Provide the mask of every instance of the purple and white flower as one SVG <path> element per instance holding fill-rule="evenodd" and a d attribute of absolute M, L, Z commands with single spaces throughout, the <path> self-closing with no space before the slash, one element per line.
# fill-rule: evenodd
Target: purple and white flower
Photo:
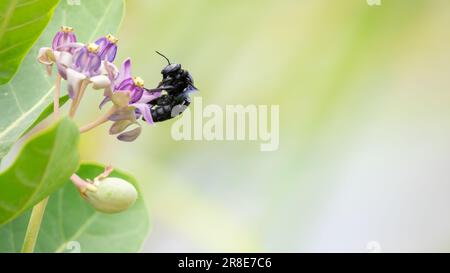
<path fill-rule="evenodd" d="M 137 121 L 142 118 L 149 124 L 153 124 L 150 102 L 161 96 L 161 91 L 149 91 L 144 86 L 144 80 L 139 77 L 133 77 L 131 71 L 131 59 L 126 59 L 119 70 L 113 63 L 116 57 L 118 39 L 109 34 L 96 40 L 95 43 L 85 44 L 78 42 L 72 28 L 63 26 L 56 34 L 53 40 L 51 48 L 47 47 L 41 48 L 39 52 L 38 60 L 46 66 L 47 71 L 51 75 L 53 64 L 57 66 L 59 76 L 67 81 L 68 93 L 72 101 L 69 116 L 73 117 L 88 85 L 92 85 L 92 89 L 104 89 L 104 99 L 100 104 L 100 108 L 110 100 L 114 105 L 104 116 L 80 129 L 83 133 L 107 121 L 114 121 L 109 132 L 113 135 L 118 135 L 117 138 L 122 141 L 133 141 L 141 134 L 141 126 Z M 59 95 L 59 91 L 55 96 L 56 102 Z"/>
<path fill-rule="evenodd" d="M 51 75 L 52 73 L 53 64 L 57 65 L 59 73 L 61 77 L 65 78 L 65 69 L 71 65 L 72 61 L 72 57 L 76 47 L 82 46 L 82 44 L 77 43 L 77 39 L 72 27 L 62 26 L 59 32 L 57 32 L 54 38 L 52 43 L 52 47 L 44 47 L 40 48 L 38 55 L 38 61 L 45 65 L 48 74 Z"/>
<path fill-rule="evenodd" d="M 139 136 L 141 129 L 137 119 L 143 117 L 148 124 L 154 124 L 148 103 L 161 95 L 161 92 L 157 92 L 151 93 L 147 92 L 144 86 L 144 81 L 139 77 L 133 77 L 131 71 L 131 60 L 127 58 L 122 65 L 119 71 L 111 64 L 105 63 L 105 67 L 111 80 L 111 87 L 105 89 L 105 98 L 100 105 L 100 109 L 107 101 L 112 101 L 115 106 L 118 109 L 109 119 L 114 122 L 110 130 L 110 134 L 120 134 L 117 139 L 124 141 L 133 141 Z M 137 125 L 138 127 L 123 133 L 130 125 Z"/>
<path fill-rule="evenodd" d="M 76 97 L 83 83 L 88 84 L 92 83 L 92 87 L 95 89 L 103 89 L 110 86 L 110 81 L 106 73 L 102 73 L 102 60 L 98 54 L 99 50 L 99 46 L 93 43 L 91 43 L 75 50 L 73 57 L 71 66 L 67 67 L 65 70 L 66 77 L 68 85 L 68 91 L 69 95 L 72 99 Z"/>
<path fill-rule="evenodd" d="M 67 51 L 71 53 L 73 53 L 73 49 L 69 47 L 65 47 L 66 44 L 70 44 L 75 43 L 77 42 L 77 38 L 73 31 L 73 28 L 71 27 L 66 26 L 62 26 L 60 30 L 55 36 L 52 43 L 52 49 L 54 50 L 63 51 Z"/>
<path fill-rule="evenodd" d="M 111 63 L 114 62 L 117 52 L 117 45 L 118 39 L 112 35 L 110 34 L 109 34 L 105 36 L 98 39 L 95 43 L 100 47 L 99 49 L 99 53 L 98 53 L 102 60 L 105 60 Z"/>
<path fill-rule="evenodd" d="M 68 94 L 72 100 L 77 100 L 79 95 L 83 92 L 87 85 L 92 84 L 93 89 L 103 89 L 110 86 L 111 82 L 103 65 L 102 53 L 107 55 L 109 61 L 114 58 L 118 48 L 111 42 L 118 42 L 112 35 L 105 36 L 109 43 L 93 43 L 85 45 L 77 42 L 77 39 L 71 27 L 62 26 L 60 31 L 56 33 L 52 44 L 52 48 L 44 47 L 39 50 L 38 61 L 45 65 L 47 71 L 51 76 L 53 64 L 57 65 L 58 73 L 63 79 L 67 80 L 68 86 Z"/>

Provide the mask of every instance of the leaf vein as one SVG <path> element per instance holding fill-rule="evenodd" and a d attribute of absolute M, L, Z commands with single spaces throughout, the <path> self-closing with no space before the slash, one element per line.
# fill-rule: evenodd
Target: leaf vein
<path fill-rule="evenodd" d="M 15 240 L 14 239 L 14 234 L 12 226 L 12 222 L 10 225 L 9 223 L 10 242 L 14 253 L 15 252 L 16 252 Z"/>
<path fill-rule="evenodd" d="M 0 41 L 1 41 L 5 33 L 9 23 L 14 13 L 14 11 L 17 5 L 18 0 L 15 0 L 11 1 L 7 9 L 6 10 L 6 14 L 4 15 L 3 22 L 0 26 Z"/>
<path fill-rule="evenodd" d="M 14 88 L 12 84 L 10 83 L 8 83 L 8 85 L 10 89 L 10 91 L 15 101 L 18 108 L 22 115 L 24 112 L 24 111 L 18 99 Z"/>
<path fill-rule="evenodd" d="M 38 2 L 40 0 L 32 0 L 30 1 L 21 3 L 16 6 L 16 8 L 18 8 L 30 5 Z"/>
<path fill-rule="evenodd" d="M 29 115 L 33 113 L 33 111 L 37 109 L 40 105 L 44 103 L 49 95 L 53 92 L 54 88 L 54 85 L 36 104 L 27 111 L 25 112 L 12 123 L 7 127 L 0 133 L 0 141 L 12 130 L 19 126 L 22 121 Z"/>
<path fill-rule="evenodd" d="M 57 253 L 59 253 L 63 251 L 65 246 L 68 242 L 76 240 L 79 236 L 81 236 L 86 229 L 95 221 L 99 214 L 95 212 L 88 218 L 87 218 L 83 225 L 81 225 L 77 232 L 66 241 L 61 244 L 55 251 Z"/>
<path fill-rule="evenodd" d="M 23 40 L 22 42 L 11 45 L 10 47 L 4 48 L 0 50 L 0 54 L 3 54 L 8 51 L 14 49 L 30 42 L 32 40 L 28 39 L 30 40 Z"/>
<path fill-rule="evenodd" d="M 42 20 L 48 18 L 49 13 L 47 13 L 43 15 L 33 19 L 17 25 L 8 27 L 5 32 L 5 33 L 19 29 Z"/>
<path fill-rule="evenodd" d="M 92 41 L 94 39 L 97 32 L 99 28 L 103 23 L 105 19 L 109 16 L 110 9 L 111 9 L 113 5 L 112 5 L 114 1 L 110 1 L 104 12 L 102 17 L 100 19 L 97 24 L 88 41 Z"/>

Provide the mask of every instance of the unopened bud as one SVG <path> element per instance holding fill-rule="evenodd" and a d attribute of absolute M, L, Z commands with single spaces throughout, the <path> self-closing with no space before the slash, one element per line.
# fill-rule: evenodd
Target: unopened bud
<path fill-rule="evenodd" d="M 137 192 L 134 186 L 130 183 L 122 179 L 114 177 L 110 177 L 100 180 L 96 180 L 93 184 L 97 190 L 93 191 L 88 190 L 85 195 L 88 202 L 97 210 L 101 212 L 108 213 L 116 213 L 124 211 L 131 207 L 137 199 Z"/>

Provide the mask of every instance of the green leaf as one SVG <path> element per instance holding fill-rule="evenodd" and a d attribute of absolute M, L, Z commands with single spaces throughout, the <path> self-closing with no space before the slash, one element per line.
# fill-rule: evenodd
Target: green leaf
<path fill-rule="evenodd" d="M 21 137 L 28 133 L 29 132 L 36 126 L 41 122 L 51 115 L 53 113 L 54 107 L 53 102 L 52 102 L 42 111 L 38 117 L 33 123 L 33 124 L 28 127 L 22 134 Z M 65 104 L 69 99 L 69 95 L 65 95 L 59 98 L 59 105 L 61 106 Z"/>
<path fill-rule="evenodd" d="M 44 217 L 36 247 L 36 252 L 66 252 L 77 251 L 76 247 L 80 247 L 79 251 L 84 252 L 138 252 L 147 236 L 150 224 L 147 210 L 141 195 L 133 206 L 127 211 L 117 214 L 105 214 L 95 211 L 92 206 L 81 198 L 75 186 L 71 183 L 67 183 L 64 187 L 50 197 Z M 0 252 L 20 252 L 30 213 L 29 212 L 14 221 L 0 228 Z M 103 171 L 104 166 L 88 163 L 82 164 L 77 174 L 84 178 L 92 179 Z M 115 170 L 110 176 L 124 179 L 137 186 L 135 179 L 128 174 Z M 76 249 L 71 249 L 72 245 Z"/>
<path fill-rule="evenodd" d="M 13 221 L 6 224 L 0 227 L 0 253 L 12 253 L 21 251 L 27 227 L 31 213 L 31 210 L 24 213 Z"/>
<path fill-rule="evenodd" d="M 0 86 L 0 116 L 2 117 L 0 121 L 0 159 L 2 159 L 16 141 L 38 117 L 41 112 L 51 103 L 53 96 L 55 76 L 51 77 L 47 76 L 44 67 L 36 61 L 39 48 L 46 46 L 50 46 L 54 35 L 59 29 L 61 25 L 66 25 L 74 27 L 78 40 L 84 42 L 92 41 L 99 37 L 109 33 L 115 33 L 121 20 L 124 6 L 123 1 L 117 0 L 96 0 L 94 1 L 81 1 L 79 6 L 75 5 L 70 5 L 65 1 L 61 1 L 54 14 L 53 18 L 35 46 L 31 49 L 14 78 L 7 84 Z"/>
<path fill-rule="evenodd" d="M 0 3 L 0 61 L 0 85 L 8 82 L 13 77 L 24 58 L 26 54 L 44 30 L 51 18 L 59 0 L 39 0 L 35 1 L 27 0 L 2 0 Z"/>
<path fill-rule="evenodd" d="M 79 155 L 77 149 L 79 137 L 79 130 L 75 123 L 68 118 L 64 118 L 52 127 L 39 133 L 27 141 L 17 158 L 11 166 L 0 175 L 0 226 L 12 220 L 31 207 L 61 187 L 76 170 L 79 162 Z"/>

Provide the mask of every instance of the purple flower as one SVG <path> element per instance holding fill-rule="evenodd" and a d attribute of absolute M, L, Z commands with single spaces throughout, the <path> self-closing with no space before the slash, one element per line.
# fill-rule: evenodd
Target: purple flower
<path fill-rule="evenodd" d="M 132 105 L 142 100 L 145 88 L 144 87 L 144 80 L 139 77 L 133 77 L 131 74 L 131 59 L 127 58 L 123 63 L 119 72 L 113 70 L 115 70 L 112 65 L 108 65 L 109 69 L 109 73 L 112 84 L 112 93 L 123 92 L 129 92 L 130 96 L 129 105 Z M 112 99 L 107 95 L 103 101 L 100 106 L 101 107 L 107 102 Z"/>
<path fill-rule="evenodd" d="M 144 81 L 139 77 L 132 77 L 131 72 L 131 60 L 127 58 L 124 62 L 117 78 L 114 82 L 114 88 L 113 90 L 118 92 L 125 91 L 130 91 L 130 104 L 134 103 L 140 100 L 144 91 Z"/>
<path fill-rule="evenodd" d="M 56 64 L 60 75 L 66 80 L 66 74 L 65 72 L 66 68 L 70 67 L 72 63 L 72 56 L 78 47 L 85 45 L 77 43 L 77 39 L 73 31 L 73 28 L 65 26 L 62 26 L 59 32 L 57 32 L 53 40 L 52 47 L 53 48 L 45 47 L 40 48 L 38 56 L 38 61 L 43 64 L 44 64 L 49 75 L 53 74 L 52 73 L 52 69 L 54 64 Z"/>
<path fill-rule="evenodd" d="M 98 53 L 100 48 L 97 44 L 92 43 L 76 50 L 73 56 L 73 63 L 72 68 L 77 71 L 89 77 L 95 76 L 100 74 L 100 69 L 102 61 Z"/>
<path fill-rule="evenodd" d="M 72 57 L 71 65 L 60 71 L 64 78 L 67 79 L 69 96 L 73 99 L 77 97 L 82 87 L 83 82 L 88 84 L 93 83 L 92 87 L 95 89 L 104 89 L 110 86 L 111 82 L 102 68 L 102 62 L 98 54 L 99 50 L 99 46 L 93 43 L 86 45 L 74 45 L 76 49 Z"/>
<path fill-rule="evenodd" d="M 108 35 L 99 39 L 94 43 L 100 47 L 99 50 L 99 56 L 100 56 L 102 60 L 104 60 L 108 61 L 112 63 L 115 59 L 117 51 L 117 45 L 118 39 L 109 33 Z"/>
<path fill-rule="evenodd" d="M 68 52 L 73 53 L 73 49 L 74 48 L 63 46 L 67 44 L 76 43 L 77 41 L 76 35 L 73 32 L 73 28 L 65 26 L 62 26 L 60 30 L 55 36 L 52 43 L 52 48 L 53 50 L 64 51 Z"/>
<path fill-rule="evenodd" d="M 101 102 L 100 107 L 102 107 L 107 101 L 112 101 L 117 109 L 117 110 L 109 119 L 114 122 L 110 130 L 110 134 L 119 134 L 117 138 L 122 141 L 132 141 L 136 139 L 141 132 L 141 129 L 137 119 L 143 117 L 148 124 L 154 124 L 148 103 L 161 95 L 161 92 L 150 93 L 145 91 L 144 82 L 140 77 L 132 77 L 131 70 L 131 60 L 127 58 L 122 65 L 121 69 L 118 71 L 113 64 L 105 62 L 105 66 L 112 84 L 110 88 L 105 90 L 105 99 Z M 126 131 L 132 125 L 137 125 L 137 128 Z"/>

